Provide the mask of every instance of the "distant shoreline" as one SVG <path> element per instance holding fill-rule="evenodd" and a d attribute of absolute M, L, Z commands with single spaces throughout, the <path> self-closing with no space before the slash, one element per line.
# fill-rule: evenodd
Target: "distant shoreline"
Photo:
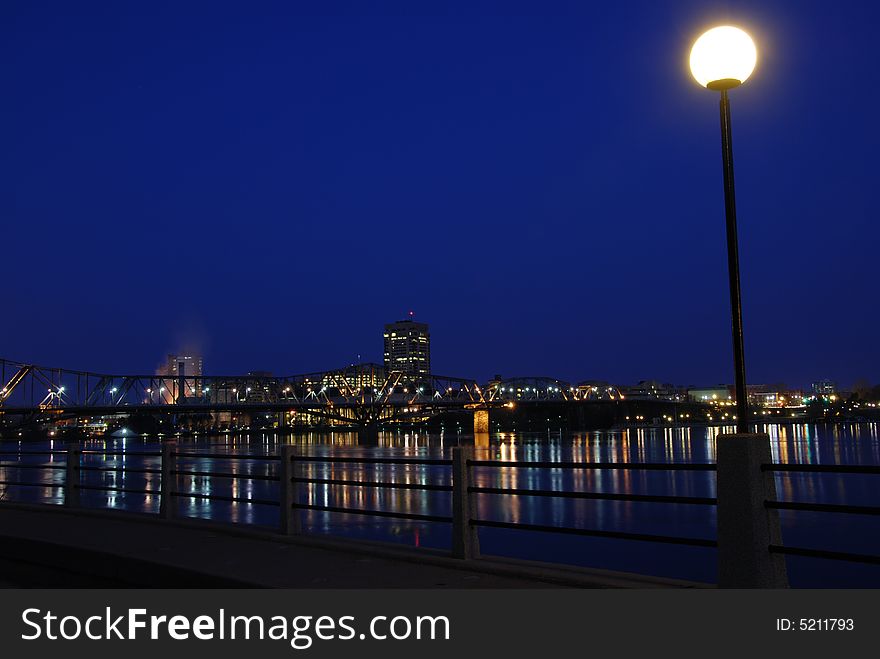
<path fill-rule="evenodd" d="M 245 436 L 270 434 L 285 435 L 310 435 L 357 434 L 357 430 L 350 428 L 308 428 L 304 429 L 286 428 L 252 428 L 250 429 L 211 431 L 183 431 L 171 433 L 132 433 L 126 436 L 107 434 L 98 434 L 82 438 L 86 440 L 108 440 L 187 439 L 222 436 Z M 676 423 L 656 424 L 635 423 L 616 425 L 603 429 L 581 430 L 569 430 L 550 427 L 543 429 L 504 430 L 489 432 L 490 436 L 514 434 L 523 435 L 543 435 L 548 432 L 557 435 L 561 432 L 565 434 L 597 434 L 630 430 L 676 430 L 688 428 L 729 428 L 733 433 L 736 427 L 732 424 L 702 421 L 691 421 L 683 424 Z M 760 426 L 781 426 L 810 425 L 833 426 L 856 425 L 877 425 L 880 421 L 865 419 L 823 419 L 781 418 L 772 420 L 755 422 Z M 64 437 L 52 437 L 42 433 L 38 435 L 29 433 L 20 437 L 0 437 L 0 444 L 17 443 L 31 443 L 54 441 L 64 445 L 68 440 Z M 379 430 L 380 433 L 409 432 L 423 432 L 427 434 L 439 434 L 443 432 L 451 436 L 474 437 L 472 432 L 465 433 L 452 430 L 439 430 L 435 427 L 406 427 Z"/>

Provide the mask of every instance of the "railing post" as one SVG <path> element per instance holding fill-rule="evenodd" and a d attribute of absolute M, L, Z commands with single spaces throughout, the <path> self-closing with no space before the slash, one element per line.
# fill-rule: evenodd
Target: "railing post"
<path fill-rule="evenodd" d="M 760 465 L 772 463 L 768 434 L 728 434 L 717 437 L 717 503 L 718 547 L 718 587 L 723 588 L 788 588 L 788 582 L 784 555 L 769 552 L 769 545 L 782 545 L 780 524 L 777 510 L 765 507 L 765 501 L 776 500 L 775 481 L 772 472 L 763 472 Z"/>
<path fill-rule="evenodd" d="M 162 444 L 160 495 L 160 518 L 169 520 L 174 518 L 176 505 L 174 499 L 174 494 L 176 479 L 176 474 L 172 473 L 176 470 L 176 461 L 174 453 L 177 447 L 176 442 L 168 441 Z"/>
<path fill-rule="evenodd" d="M 82 453 L 82 448 L 77 444 L 70 444 L 67 449 L 64 494 L 64 505 L 68 507 L 78 507 L 80 504 L 80 464 Z"/>
<path fill-rule="evenodd" d="M 474 449 L 470 447 L 453 447 L 452 482 L 453 491 L 452 502 L 452 552 L 454 557 L 466 560 L 480 558 L 478 529 L 470 523 L 475 517 L 475 496 L 468 491 L 471 486 L 471 468 L 468 464 L 468 460 L 474 460 Z"/>
<path fill-rule="evenodd" d="M 297 535 L 302 532 L 301 521 L 301 514 L 299 509 L 294 508 L 294 504 L 299 503 L 300 484 L 294 481 L 297 469 L 296 452 L 296 446 L 286 445 L 281 448 L 280 458 L 279 481 L 280 489 L 279 493 L 280 507 L 280 532 L 284 535 Z"/>

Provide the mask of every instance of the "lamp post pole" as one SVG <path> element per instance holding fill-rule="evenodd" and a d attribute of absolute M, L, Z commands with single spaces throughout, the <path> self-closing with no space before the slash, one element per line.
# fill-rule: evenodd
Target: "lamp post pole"
<path fill-rule="evenodd" d="M 691 72 L 698 83 L 707 89 L 721 93 L 720 108 L 723 174 L 728 258 L 729 288 L 730 292 L 736 403 L 736 429 L 738 434 L 749 434 L 748 401 L 746 388 L 738 246 L 736 218 L 730 106 L 728 92 L 746 81 L 754 69 L 757 59 L 757 51 L 751 37 L 742 30 L 733 26 L 718 26 L 703 33 L 693 45 L 690 56 Z"/>
<path fill-rule="evenodd" d="M 735 393 L 737 409 L 737 433 L 744 434 L 749 433 L 748 404 L 746 385 L 739 266 L 738 241 L 737 232 L 730 104 L 727 89 L 722 89 L 720 103 L 721 135 L 727 242 L 730 297 L 731 305 L 733 350 L 735 373 Z"/>
<path fill-rule="evenodd" d="M 749 434 L 748 403 L 745 379 L 744 349 L 735 200 L 730 107 L 728 92 L 749 78 L 757 61 L 757 52 L 753 41 L 743 30 L 732 26 L 720 26 L 709 30 L 699 37 L 691 50 L 690 65 L 693 76 L 704 88 L 721 93 L 720 104 L 723 173 L 736 398 L 736 433 L 717 436 L 716 467 L 718 574 L 718 585 L 723 588 L 760 588 L 787 587 L 788 583 L 784 556 L 770 551 L 770 547 L 782 545 L 781 532 L 777 511 L 766 506 L 766 502 L 776 500 L 775 480 L 762 470 L 762 466 L 773 461 L 767 433 Z"/>

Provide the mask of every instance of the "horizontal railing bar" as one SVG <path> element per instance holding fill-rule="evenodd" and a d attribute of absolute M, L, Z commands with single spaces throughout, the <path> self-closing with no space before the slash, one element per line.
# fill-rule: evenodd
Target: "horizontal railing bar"
<path fill-rule="evenodd" d="M 872 465 L 829 465 L 807 464 L 777 464 L 761 464 L 761 470 L 767 472 L 812 472 L 833 473 L 856 474 L 880 474 L 880 466 Z"/>
<path fill-rule="evenodd" d="M 695 538 L 686 538 L 669 536 L 589 529 L 518 523 L 511 523 L 492 520 L 472 520 L 471 524 L 475 526 L 544 532 L 578 535 L 616 539 L 632 540 L 707 547 L 717 547 L 717 541 L 709 539 Z"/>
<path fill-rule="evenodd" d="M 177 475 L 202 476 L 246 480 L 279 481 L 279 476 L 249 474 L 244 474 L 228 472 L 211 472 L 188 470 L 172 470 L 171 473 Z"/>
<path fill-rule="evenodd" d="M 396 518 L 422 521 L 443 522 L 448 523 L 452 522 L 452 517 L 431 515 L 426 515 L 385 511 L 312 505 L 295 503 L 292 507 L 298 509 L 328 512 L 352 514 L 370 516 Z"/>
<path fill-rule="evenodd" d="M 66 486 L 62 483 L 48 483 L 28 482 L 16 481 L 0 480 L 0 485 L 21 486 L 48 487 L 62 488 Z"/>
<path fill-rule="evenodd" d="M 0 462 L 0 468 L 25 469 L 38 469 L 61 470 L 66 469 L 66 465 L 58 464 L 52 465 L 32 464 L 17 462 Z"/>
<path fill-rule="evenodd" d="M 161 474 L 161 469 L 153 468 L 141 468 L 119 467 L 101 467 L 81 464 L 77 468 L 78 470 L 83 471 L 110 472 L 138 473 L 157 474 Z"/>
<path fill-rule="evenodd" d="M 468 460 L 468 465 L 475 467 L 539 468 L 564 469 L 629 470 L 658 470 L 681 471 L 716 471 L 717 465 L 710 463 L 698 463 L 694 464 L 674 463 L 591 463 L 543 461 L 524 461 L 510 462 L 498 460 Z"/>
<path fill-rule="evenodd" d="M 75 488 L 82 490 L 108 491 L 115 492 L 155 495 L 156 496 L 160 495 L 160 490 L 146 490 L 130 488 L 125 488 L 110 486 L 100 486 L 77 484 Z"/>
<path fill-rule="evenodd" d="M 452 486 L 387 482 L 372 482 L 342 479 L 307 478 L 295 477 L 291 481 L 300 483 L 321 484 L 352 486 L 371 487 L 376 488 L 422 490 L 452 492 Z"/>
<path fill-rule="evenodd" d="M 256 460 L 275 461 L 280 460 L 280 456 L 276 455 L 237 454 L 222 454 L 195 452 L 174 452 L 173 455 L 179 457 L 220 459 L 233 460 Z"/>
<path fill-rule="evenodd" d="M 849 514 L 880 515 L 880 507 L 872 506 L 860 506 L 840 504 L 830 504 L 803 502 L 781 501 L 765 501 L 765 507 L 773 509 L 792 510 L 814 512 L 823 512 Z"/>
<path fill-rule="evenodd" d="M 452 466 L 452 461 L 447 459 L 413 458 L 376 458 L 358 457 L 350 458 L 346 457 L 324 456 L 298 456 L 293 459 L 298 462 L 339 463 L 368 464 L 407 465 L 427 465 L 448 466 Z"/>
<path fill-rule="evenodd" d="M 768 550 L 772 553 L 776 553 L 788 555 L 853 562 L 873 564 L 880 564 L 880 556 L 851 553 L 795 547 L 775 545 L 770 545 Z"/>
<path fill-rule="evenodd" d="M 216 495 L 210 495 L 193 493 L 173 492 L 172 496 L 179 498 L 194 498 L 206 500 L 211 500 L 241 503 L 277 506 L 281 504 L 277 500 L 261 499 Z"/>
<path fill-rule="evenodd" d="M 119 456 L 148 457 L 161 457 L 161 452 L 147 451 L 109 451 L 90 449 L 85 449 L 80 452 L 84 455 L 96 455 L 111 456 L 115 457 Z"/>
<path fill-rule="evenodd" d="M 635 502 L 679 504 L 712 505 L 717 505 L 717 499 L 708 497 L 696 497 L 653 495 L 632 495 L 616 493 L 570 492 L 565 491 L 510 488 L 476 487 L 469 487 L 467 491 L 475 493 L 528 496 L 604 500 Z"/>

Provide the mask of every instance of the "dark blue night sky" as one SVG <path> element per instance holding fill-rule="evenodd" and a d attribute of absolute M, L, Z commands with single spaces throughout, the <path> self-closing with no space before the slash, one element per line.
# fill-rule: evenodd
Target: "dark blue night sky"
<path fill-rule="evenodd" d="M 434 372 L 482 378 L 498 373 L 631 382 L 645 378 L 699 385 L 732 380 L 717 96 L 694 83 L 686 66 L 690 45 L 704 28 L 728 21 L 750 30 L 759 48 L 758 69 L 732 99 L 749 381 L 801 384 L 820 378 L 880 381 L 877 292 L 878 69 L 877 38 L 880 3 L 839 1 L 390 3 L 50 2 L 8 0 L 0 5 L 0 198 L 3 286 L 0 356 L 50 365 L 116 372 L 152 371 L 168 351 L 201 350 L 210 374 L 260 369 L 289 374 L 337 367 L 358 359 L 381 361 L 381 326 L 412 311 L 431 325 Z"/>

